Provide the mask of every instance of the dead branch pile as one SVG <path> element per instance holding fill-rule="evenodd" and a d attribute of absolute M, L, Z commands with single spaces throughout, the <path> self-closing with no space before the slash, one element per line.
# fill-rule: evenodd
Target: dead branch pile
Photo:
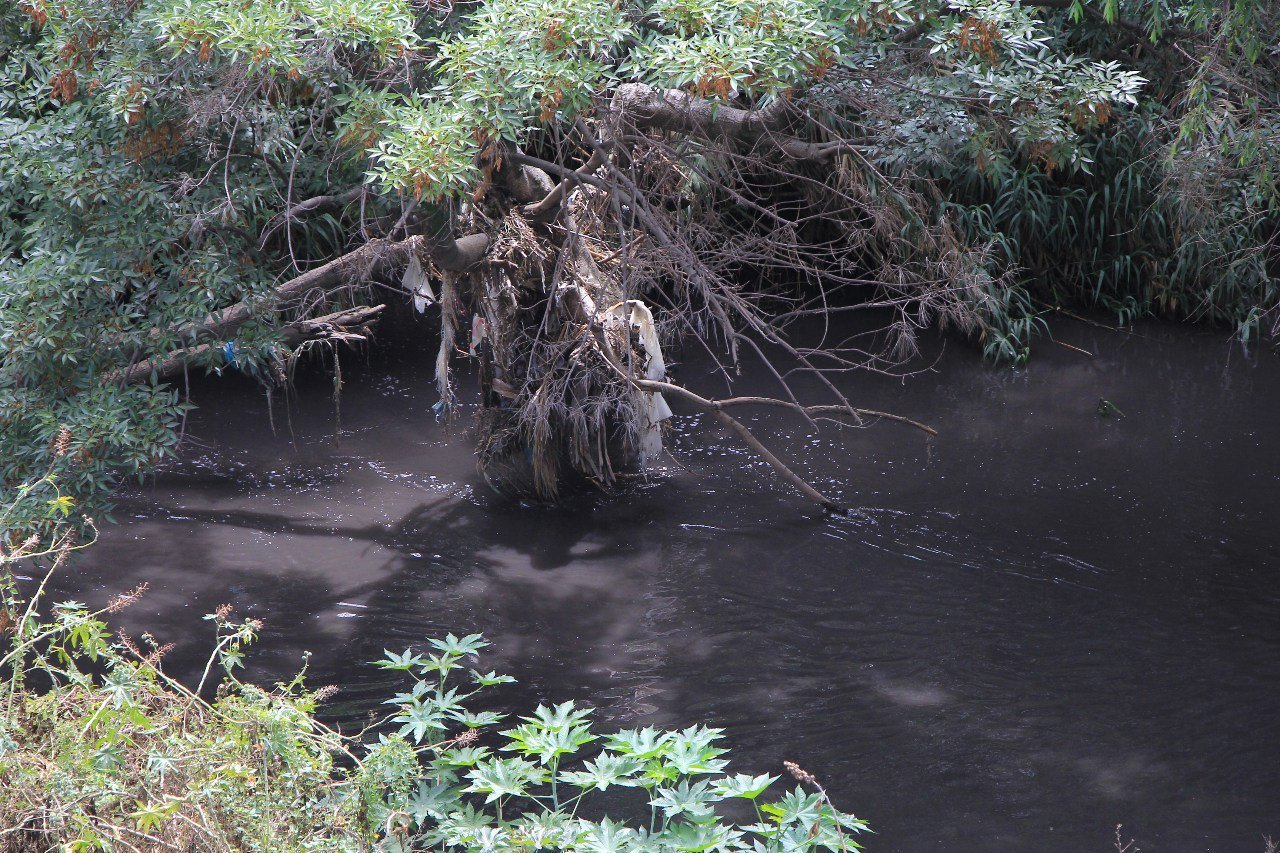
<path fill-rule="evenodd" d="M 786 406 L 813 424 L 816 417 L 858 425 L 875 413 L 853 406 L 834 379 L 852 370 L 894 371 L 913 350 L 916 330 L 940 322 L 968 327 L 984 281 L 980 254 L 962 245 L 948 222 L 926 222 L 927 205 L 900 182 L 881 175 L 848 142 L 797 139 L 785 132 L 788 105 L 779 101 L 764 117 L 733 109 L 709 116 L 687 96 L 662 96 L 624 86 L 595 126 L 584 122 L 543 156 L 508 150 L 491 188 L 459 216 L 459 230 L 488 237 L 487 259 L 461 276 L 443 273 L 441 355 L 438 372 L 443 398 L 451 400 L 447 367 L 463 322 L 470 317 L 469 352 L 480 359 L 484 399 L 478 453 L 484 477 L 500 491 L 554 498 L 563 484 L 584 481 L 604 487 L 655 458 L 661 449 L 661 420 L 669 414 L 663 392 L 713 412 L 813 501 L 835 510 L 837 503 L 814 490 L 754 438 L 721 404 L 668 382 L 660 345 L 693 338 L 713 353 L 726 380 L 748 359 L 756 360 L 778 380 L 779 398 L 735 398 L 734 404 Z M 788 327 L 803 318 L 870 306 L 892 312 L 888 328 L 870 338 L 794 345 Z M 804 406 L 792 390 L 791 375 L 774 365 L 778 355 L 820 381 L 832 398 L 826 405 Z"/>
<path fill-rule="evenodd" d="M 916 421 L 854 406 L 836 379 L 854 371 L 900 372 L 921 328 L 951 324 L 970 330 L 992 284 L 982 247 L 966 246 L 950 222 L 929 218 L 932 205 L 911 177 L 883 175 L 861 152 L 853 129 L 825 116 L 861 109 L 859 89 L 834 81 L 822 96 L 841 109 L 778 100 L 763 109 L 713 108 L 686 93 L 623 85 L 588 120 L 524 148 L 493 146 L 481 165 L 488 177 L 469 202 L 451 213 L 444 233 L 411 203 L 385 235 L 279 286 L 273 308 L 305 305 L 310 313 L 355 282 L 399 273 L 418 310 L 439 303 L 442 339 L 435 370 L 443 411 L 454 406 L 450 364 L 459 353 L 479 359 L 482 390 L 478 453 L 482 474 L 499 492 L 553 499 L 565 485 L 588 483 L 605 488 L 659 458 L 668 396 L 711 412 L 811 500 L 832 510 L 839 505 L 807 484 L 725 409 L 746 406 L 786 407 L 815 428 L 820 420 L 855 426 L 883 417 L 933 432 Z M 777 381 L 777 396 L 712 400 L 671 382 L 661 348 L 678 341 L 705 347 L 726 383 L 753 362 Z M 262 308 L 240 303 L 184 330 L 189 345 L 226 338 Z M 865 335 L 836 340 L 825 323 L 836 311 L 879 310 L 890 318 Z M 828 400 L 802 402 L 792 385 L 800 374 L 816 380 Z M 791 327 L 804 319 L 820 323 L 815 341 L 811 324 L 803 345 L 792 341 Z M 305 201 L 290 207 L 290 216 L 321 206 Z"/>

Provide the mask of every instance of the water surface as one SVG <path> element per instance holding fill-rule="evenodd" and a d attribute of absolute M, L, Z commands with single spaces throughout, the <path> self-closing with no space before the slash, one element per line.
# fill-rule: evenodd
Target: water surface
<path fill-rule="evenodd" d="M 680 417 L 671 440 L 678 463 L 615 496 L 585 496 L 555 508 L 512 505 L 488 494 L 475 475 L 466 425 L 436 422 L 429 333 L 394 340 L 370 364 L 345 363 L 340 432 L 328 387 L 313 379 L 287 408 L 275 400 L 273 436 L 265 397 L 242 379 L 199 384 L 184 460 L 121 502 L 119 520 L 60 590 L 95 602 L 145 579 L 152 592 L 127 615 L 129 625 L 181 643 L 169 667 L 190 670 L 207 645 L 203 614 L 224 601 L 266 620 L 266 641 L 252 659 L 258 678 L 286 676 L 312 650 L 314 684 L 343 684 L 335 714 L 358 715 L 389 695 L 395 682 L 362 662 L 446 632 L 482 631 L 495 644 L 489 663 L 520 678 L 507 704 L 571 698 L 594 704 L 606 726 L 714 724 L 726 728 L 739 771 L 777 772 L 786 757 L 824 780 L 840 805 L 873 823 L 872 851 L 1108 850 L 1117 822 L 1148 851 L 1261 851 L 1263 834 L 1280 835 L 1280 535 L 1280 365 L 1270 353 L 1248 358 L 1220 334 L 1151 326 L 1134 335 L 1074 323 L 1056 327 L 1057 338 L 1092 355 L 1043 341 L 1027 368 L 990 367 L 958 341 L 928 343 L 923 373 L 903 381 L 861 374 L 842 381 L 855 404 L 902 413 L 938 427 L 935 440 L 895 424 L 815 434 L 782 412 L 750 417 L 753 428 L 817 484 L 857 508 L 849 518 L 828 518 L 806 506 L 710 418 Z M 693 365 L 682 376 L 707 393 L 723 393 Z M 777 393 L 764 379 L 741 383 L 738 392 Z M 1103 397 L 1124 415 L 1097 414 Z"/>

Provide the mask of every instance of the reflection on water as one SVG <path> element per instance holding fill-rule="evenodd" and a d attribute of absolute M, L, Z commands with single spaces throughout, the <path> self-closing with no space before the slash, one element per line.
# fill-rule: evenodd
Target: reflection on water
<path fill-rule="evenodd" d="M 520 678 L 512 703 L 571 698 L 594 703 L 607 724 L 724 725 L 743 771 L 776 772 L 783 757 L 795 759 L 829 784 L 840 804 L 873 822 L 872 850 L 1104 850 L 1118 821 L 1149 850 L 1260 850 L 1262 834 L 1280 834 L 1280 723 L 1274 689 L 1280 674 L 1280 592 L 1276 527 L 1280 367 L 1270 355 L 1249 361 L 1216 336 L 1151 328 L 1140 338 L 1077 325 L 1056 330 L 1062 339 L 1097 354 L 1092 359 L 1046 342 L 1028 369 L 991 368 L 956 346 L 932 371 L 904 381 L 851 376 L 847 390 L 854 402 L 919 418 L 942 430 L 935 440 L 893 425 L 812 436 L 785 414 L 763 413 L 752 424 L 823 489 L 860 508 L 850 518 L 824 519 L 778 484 L 768 469 L 707 419 L 683 418 L 673 438 L 678 465 L 618 496 L 580 496 L 561 507 L 514 506 L 487 495 L 474 473 L 466 429 L 434 421 L 430 348 L 398 344 L 384 363 L 346 368 L 340 441 L 323 387 L 292 402 L 292 433 L 270 434 L 266 399 L 235 381 L 204 385 L 189 430 L 197 442 L 180 465 L 124 499 L 119 520 L 61 590 L 94 601 L 146 579 L 153 591 L 128 614 L 131 626 L 183 641 L 170 667 L 193 667 L 207 645 L 201 615 L 225 600 L 267 620 L 267 641 L 254 657 L 258 677 L 283 676 L 311 649 L 316 683 L 343 683 L 338 715 L 359 715 L 389 693 L 391 680 L 361 663 L 442 632 L 483 631 L 494 643 L 491 664 Z M 1099 417 L 1098 398 L 1110 400 L 1125 416 Z"/>

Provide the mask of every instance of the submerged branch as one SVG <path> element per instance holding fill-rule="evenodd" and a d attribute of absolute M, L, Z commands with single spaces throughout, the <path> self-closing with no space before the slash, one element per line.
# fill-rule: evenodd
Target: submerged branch
<path fill-rule="evenodd" d="M 813 502 L 833 513 L 844 514 L 847 509 L 820 492 L 793 471 L 773 453 L 743 424 L 728 413 L 721 402 L 705 398 L 683 387 L 666 381 L 638 377 L 622 363 L 604 327 L 595 314 L 589 297 L 578 286 L 563 286 L 561 292 L 561 304 L 569 318 L 586 330 L 589 340 L 608 366 L 631 385 L 642 392 L 674 394 L 713 414 L 723 423 L 730 428 L 783 478 Z M 774 402 L 803 412 L 803 407 L 795 406 L 784 401 Z"/>
<path fill-rule="evenodd" d="M 779 475 L 812 501 L 833 513 L 846 514 L 848 510 L 820 492 L 796 474 L 761 442 L 754 435 L 746 426 L 725 411 L 725 402 L 705 398 L 681 386 L 661 381 L 633 378 L 633 382 L 640 388 L 648 391 L 674 394 L 713 414 L 723 423 L 728 426 L 749 446 L 769 464 Z M 772 400 L 774 404 L 796 409 L 792 404 L 779 400 Z"/>

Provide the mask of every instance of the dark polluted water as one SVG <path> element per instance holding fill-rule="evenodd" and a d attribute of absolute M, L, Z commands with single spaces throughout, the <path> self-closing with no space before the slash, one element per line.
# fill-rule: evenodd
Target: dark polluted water
<path fill-rule="evenodd" d="M 125 615 L 127 627 L 181 642 L 169 668 L 192 671 L 209 645 L 203 614 L 225 601 L 266 621 L 265 640 L 251 658 L 252 677 L 287 676 L 312 651 L 312 684 L 343 684 L 336 713 L 357 717 L 399 686 L 364 662 L 445 632 L 483 632 L 493 643 L 490 665 L 521 680 L 497 700 L 518 709 L 569 698 L 594 704 L 605 727 L 706 723 L 725 727 L 738 771 L 775 774 L 791 758 L 824 780 L 839 805 L 872 822 L 871 851 L 1110 850 L 1117 822 L 1148 851 L 1262 851 L 1264 834 L 1280 835 L 1280 430 L 1280 364 L 1271 353 L 1247 358 L 1220 333 L 1148 326 L 1138 336 L 1067 323 L 1056 336 L 1092 356 L 1043 340 L 1028 368 L 990 367 L 965 345 L 937 341 L 921 364 L 934 369 L 902 381 L 859 373 L 843 381 L 854 404 L 911 415 L 940 429 L 937 439 L 894 424 L 812 434 L 793 416 L 766 412 L 749 419 L 757 433 L 815 482 L 857 508 L 850 518 L 826 518 L 809 508 L 712 420 L 681 416 L 671 438 L 678 464 L 617 495 L 576 497 L 560 507 L 515 506 L 490 496 L 475 476 L 467 428 L 436 423 L 431 368 L 435 342 L 400 339 L 363 368 L 346 359 L 339 440 L 329 388 L 315 379 L 289 408 L 276 401 L 273 436 L 264 396 L 242 379 L 200 384 L 185 459 L 147 485 L 125 494 L 114 525 L 58 590 L 95 603 L 144 580 L 152 591 Z M 691 367 L 682 377 L 712 395 L 722 391 Z M 761 378 L 740 383 L 737 392 L 777 393 Z M 1100 398 L 1119 411 L 1100 416 Z"/>

